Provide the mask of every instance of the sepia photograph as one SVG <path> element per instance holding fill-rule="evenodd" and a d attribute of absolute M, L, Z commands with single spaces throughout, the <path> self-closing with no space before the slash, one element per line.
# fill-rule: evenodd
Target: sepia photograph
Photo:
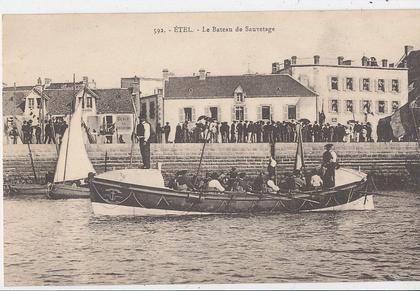
<path fill-rule="evenodd" d="M 223 289 L 264 288 L 262 284 L 343 283 L 383 283 L 400 282 L 402 288 L 420 288 L 420 35 L 420 10 L 360 10 L 329 10 L 125 13 L 43 13 L 2 15 L 3 217 L 3 267 L 5 287 L 89 287 L 165 286 L 175 288 L 197 285 L 204 289 L 214 284 Z"/>

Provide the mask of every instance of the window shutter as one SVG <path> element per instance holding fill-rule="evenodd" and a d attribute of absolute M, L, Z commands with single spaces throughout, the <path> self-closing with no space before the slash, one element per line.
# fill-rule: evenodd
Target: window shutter
<path fill-rule="evenodd" d="M 283 105 L 283 121 L 287 120 L 288 118 L 288 107 L 287 105 Z"/>
<path fill-rule="evenodd" d="M 373 81 L 370 77 L 368 80 L 369 80 L 369 91 L 374 91 L 373 85 Z"/>
<path fill-rule="evenodd" d="M 185 121 L 184 118 L 185 120 L 184 115 L 184 108 L 179 108 L 179 122 L 182 123 Z"/>
<path fill-rule="evenodd" d="M 194 107 L 191 107 L 192 111 L 191 109 L 192 113 L 192 118 L 191 116 L 192 122 L 196 123 L 194 122 L 196 122 L 195 109 Z"/>
<path fill-rule="evenodd" d="M 343 91 L 347 91 L 346 84 L 346 78 L 342 78 L 342 89 Z"/>
<path fill-rule="evenodd" d="M 296 120 L 299 120 L 300 118 L 300 109 L 299 102 L 297 102 L 295 106 L 296 110 L 295 108 L 296 114 Z"/>
<path fill-rule="evenodd" d="M 331 90 L 332 89 L 331 82 L 331 76 L 326 77 L 328 78 L 328 89 Z"/>
<path fill-rule="evenodd" d="M 337 113 L 340 113 L 341 111 L 341 100 L 337 100 Z"/>
<path fill-rule="evenodd" d="M 332 111 L 332 100 L 328 100 L 328 112 L 331 113 Z"/>
<path fill-rule="evenodd" d="M 374 91 L 376 91 L 377 93 L 378 89 L 378 81 L 376 78 L 374 81 Z"/>
<path fill-rule="evenodd" d="M 376 103 L 375 106 L 375 110 L 374 111 L 377 115 L 379 112 L 379 101 L 374 102 Z"/>
<path fill-rule="evenodd" d="M 363 91 L 363 78 L 359 78 L 359 90 L 362 91 Z"/>
<path fill-rule="evenodd" d="M 236 120 L 236 113 L 235 106 L 232 106 L 232 121 L 231 119 L 232 122 Z"/>
<path fill-rule="evenodd" d="M 403 88 L 402 85 L 401 79 L 397 79 L 398 81 L 398 91 L 396 92 L 401 92 L 401 88 Z"/>
<path fill-rule="evenodd" d="M 222 118 L 221 111 L 221 107 L 219 106 L 217 106 L 217 118 L 219 122 L 223 121 L 220 119 Z"/>
<path fill-rule="evenodd" d="M 248 120 L 248 117 L 247 108 L 248 107 L 244 106 L 244 120 Z"/>
<path fill-rule="evenodd" d="M 261 105 L 257 107 L 257 121 L 261 120 L 262 118 L 262 105 Z"/>
<path fill-rule="evenodd" d="M 360 100 L 359 103 L 359 112 L 361 113 L 365 112 L 363 110 L 363 100 Z"/>
<path fill-rule="evenodd" d="M 210 117 L 211 117 L 210 106 L 206 106 L 204 109 L 204 115 Z"/>
<path fill-rule="evenodd" d="M 270 109 L 270 118 L 271 120 L 275 120 L 274 117 L 273 106 L 271 105 L 269 105 Z"/>
<path fill-rule="evenodd" d="M 341 87 L 341 81 L 339 77 L 337 75 L 336 79 L 337 77 L 337 90 L 340 91 L 341 90 L 340 85 Z"/>
<path fill-rule="evenodd" d="M 384 107 L 384 113 L 387 114 L 389 113 L 389 105 L 388 107 L 389 102 L 388 101 L 384 101 L 385 106 Z"/>

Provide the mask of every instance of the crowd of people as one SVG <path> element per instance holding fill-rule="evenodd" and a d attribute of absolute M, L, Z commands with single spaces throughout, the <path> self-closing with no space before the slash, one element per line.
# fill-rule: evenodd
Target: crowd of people
<path fill-rule="evenodd" d="M 44 139 L 42 139 L 42 129 L 40 123 L 33 124 L 33 120 L 23 121 L 19 129 L 17 125 L 13 125 L 7 130 L 12 144 L 17 144 L 19 137 L 24 144 L 47 144 L 56 143 L 61 144 L 62 138 L 65 131 L 68 127 L 67 123 L 62 119 L 55 119 L 53 118 L 49 120 L 45 120 L 45 124 Z"/>
<path fill-rule="evenodd" d="M 249 143 L 296 142 L 297 136 L 297 124 L 301 125 L 302 131 L 302 137 L 304 142 L 374 142 L 373 126 L 368 122 L 351 121 L 344 125 L 340 123 L 334 125 L 327 123 L 321 124 L 316 121 L 312 123 L 307 118 L 299 121 L 295 120 L 279 122 L 281 121 L 234 121 L 230 124 L 227 122 L 207 121 L 204 123 L 186 121 L 177 125 L 175 129 L 175 133 L 173 142 L 178 143 L 194 143 L 203 142 L 206 138 L 211 143 Z M 157 139 L 158 144 L 163 141 L 162 135 L 166 143 L 170 142 L 169 139 L 171 127 L 167 121 L 166 126 L 162 127 L 158 124 L 156 131 Z"/>
<path fill-rule="evenodd" d="M 228 191 L 235 192 L 258 193 L 276 193 L 307 190 L 316 190 L 333 188 L 335 185 L 335 170 L 339 168 L 337 157 L 332 144 L 327 144 L 322 159 L 322 163 L 320 168 L 309 171 L 302 171 L 302 169 L 296 169 L 291 173 L 281 176 L 276 176 L 276 161 L 271 157 L 267 169 L 267 175 L 262 170 L 254 179 L 250 179 L 245 172 L 238 172 L 236 168 L 232 167 L 228 172 L 207 172 L 204 178 L 193 174 L 188 174 L 187 170 L 178 171 L 168 184 L 169 188 L 181 191 L 208 191 L 223 192 Z"/>

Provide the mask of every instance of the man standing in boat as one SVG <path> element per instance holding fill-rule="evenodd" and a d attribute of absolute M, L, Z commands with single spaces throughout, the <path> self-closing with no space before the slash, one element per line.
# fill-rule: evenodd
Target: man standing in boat
<path fill-rule="evenodd" d="M 137 126 L 136 130 L 136 134 L 138 138 L 139 142 L 140 150 L 142 158 L 143 166 L 144 169 L 149 169 L 150 167 L 150 125 L 143 116 L 139 116 L 140 122 Z"/>
<path fill-rule="evenodd" d="M 328 144 L 324 146 L 326 150 L 323 154 L 323 158 L 322 165 L 324 174 L 323 175 L 323 179 L 324 187 L 329 188 L 331 188 L 335 186 L 335 171 L 337 164 L 337 155 L 333 149 L 333 144 Z"/>

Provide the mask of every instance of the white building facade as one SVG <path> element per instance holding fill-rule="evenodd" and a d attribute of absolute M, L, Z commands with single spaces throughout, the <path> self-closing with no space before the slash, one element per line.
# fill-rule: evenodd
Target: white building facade
<path fill-rule="evenodd" d="M 244 120 L 255 121 L 276 121 L 293 120 L 305 118 L 315 120 L 317 114 L 316 110 L 317 94 L 304 86 L 288 74 L 272 75 L 247 75 L 225 76 L 208 76 L 201 70 L 199 76 L 183 77 L 172 77 L 165 83 L 163 115 L 164 123 L 169 122 L 173 129 L 178 124 L 186 121 L 195 122 L 199 116 L 203 115 L 211 117 L 220 122 L 228 122 Z M 170 133 L 173 141 L 174 130 Z"/>
<path fill-rule="evenodd" d="M 344 61 L 344 57 L 338 57 L 336 64 L 321 64 L 319 56 L 314 56 L 314 64 L 299 64 L 297 58 L 293 56 L 291 62 L 285 61 L 285 68 L 279 71 L 281 74 L 286 72 L 314 91 L 319 94 L 319 101 L 317 105 L 317 112 L 323 111 L 326 117 L 325 122 L 336 124 L 338 123 L 345 124 L 350 120 L 355 120 L 361 122 L 371 122 L 374 126 L 379 119 L 390 115 L 399 107 L 405 104 L 408 100 L 408 72 L 406 68 L 398 68 L 387 66 L 387 60 L 383 60 L 380 67 L 374 58 L 369 59 L 364 57 L 360 66 L 352 65 L 350 61 Z"/>

